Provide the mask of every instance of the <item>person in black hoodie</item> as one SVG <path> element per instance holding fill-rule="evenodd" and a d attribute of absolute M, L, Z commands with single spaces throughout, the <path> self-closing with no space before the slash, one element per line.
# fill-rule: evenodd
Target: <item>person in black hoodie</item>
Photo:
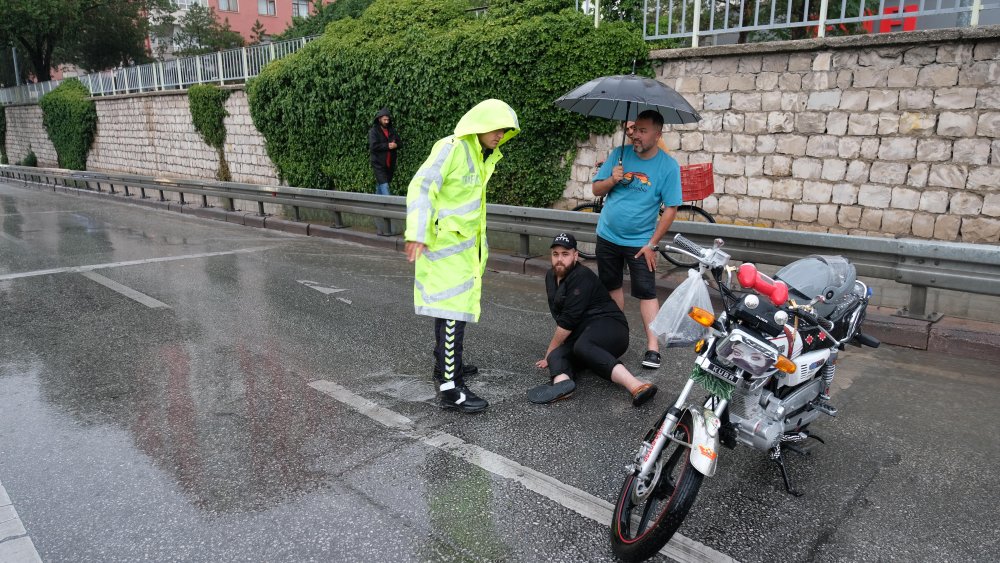
<path fill-rule="evenodd" d="M 624 387 L 631 393 L 633 406 L 640 406 L 652 398 L 658 389 L 655 385 L 643 382 L 632 375 L 618 358 L 627 351 L 629 344 L 629 331 L 626 317 L 594 272 L 585 266 L 579 265 L 575 237 L 569 233 L 561 233 L 553 239 L 551 247 L 551 269 L 546 276 L 546 288 L 550 311 L 557 325 L 547 350 L 545 358 L 536 362 L 536 367 L 550 370 L 551 384 L 538 386 L 527 391 L 528 400 L 542 404 L 568 398 L 576 388 L 574 371 L 588 368 L 600 376 Z"/>
<path fill-rule="evenodd" d="M 382 195 L 390 195 L 389 186 L 392 180 L 397 161 L 397 152 L 401 146 L 402 142 L 393 124 L 388 108 L 382 108 L 376 115 L 368 136 L 368 145 L 370 152 L 370 160 L 376 180 L 376 193 Z"/>
<path fill-rule="evenodd" d="M 368 144 L 370 152 L 370 161 L 376 180 L 376 188 L 375 193 L 381 195 L 390 195 L 390 186 L 397 162 L 397 152 L 401 145 L 401 140 L 393 124 L 388 108 L 382 108 L 376 115 L 368 136 Z M 374 224 L 379 235 L 394 235 L 390 219 L 375 217 Z"/>

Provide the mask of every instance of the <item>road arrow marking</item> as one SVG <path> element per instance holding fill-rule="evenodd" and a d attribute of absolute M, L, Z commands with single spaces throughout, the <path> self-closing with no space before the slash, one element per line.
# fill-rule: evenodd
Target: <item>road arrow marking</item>
<path fill-rule="evenodd" d="M 347 290 L 336 288 L 323 286 L 316 282 L 309 280 L 295 280 L 299 283 L 316 290 L 324 294 L 328 295 L 341 292 Z M 346 302 L 350 303 L 349 301 Z"/>

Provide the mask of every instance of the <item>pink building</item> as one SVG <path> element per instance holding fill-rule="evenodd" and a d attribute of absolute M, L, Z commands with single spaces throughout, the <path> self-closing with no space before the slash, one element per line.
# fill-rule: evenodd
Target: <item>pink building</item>
<path fill-rule="evenodd" d="M 240 34 L 248 43 L 253 40 L 252 29 L 257 21 L 261 23 L 268 37 L 281 33 L 291 25 L 293 16 L 307 16 L 315 11 L 311 4 L 325 4 L 332 0 L 316 0 L 312 3 L 308 0 L 172 0 L 176 9 L 173 13 L 175 20 L 179 21 L 191 6 L 198 5 L 214 9 L 217 18 L 220 23 L 227 21 L 232 29 Z M 176 46 L 166 44 L 162 54 L 168 58 Z M 150 49 L 158 53 L 156 38 L 150 38 Z M 181 28 L 178 24 L 175 28 L 175 32 Z"/>
<path fill-rule="evenodd" d="M 227 20 L 234 31 L 239 32 L 248 42 L 252 37 L 252 29 L 256 21 L 260 21 L 269 36 L 281 33 L 291 25 L 293 16 L 309 16 L 311 1 L 307 0 L 207 0 L 208 6 L 215 9 L 217 17 L 221 21 Z M 203 5 L 206 0 L 199 0 Z"/>

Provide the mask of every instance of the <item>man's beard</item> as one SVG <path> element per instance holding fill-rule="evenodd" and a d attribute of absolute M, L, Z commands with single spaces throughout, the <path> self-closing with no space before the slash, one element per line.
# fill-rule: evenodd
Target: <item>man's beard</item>
<path fill-rule="evenodd" d="M 647 152 L 651 149 L 653 145 L 647 148 L 640 142 L 638 143 L 633 143 L 634 152 L 641 154 Z"/>

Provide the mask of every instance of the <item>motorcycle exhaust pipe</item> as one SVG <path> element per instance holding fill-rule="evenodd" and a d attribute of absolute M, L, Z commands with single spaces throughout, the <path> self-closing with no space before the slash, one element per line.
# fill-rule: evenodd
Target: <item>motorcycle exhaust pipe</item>
<path fill-rule="evenodd" d="M 872 348 L 878 348 L 880 344 L 879 340 L 873 337 L 859 332 L 860 333 L 856 334 L 854 339 L 860 344 Z"/>

